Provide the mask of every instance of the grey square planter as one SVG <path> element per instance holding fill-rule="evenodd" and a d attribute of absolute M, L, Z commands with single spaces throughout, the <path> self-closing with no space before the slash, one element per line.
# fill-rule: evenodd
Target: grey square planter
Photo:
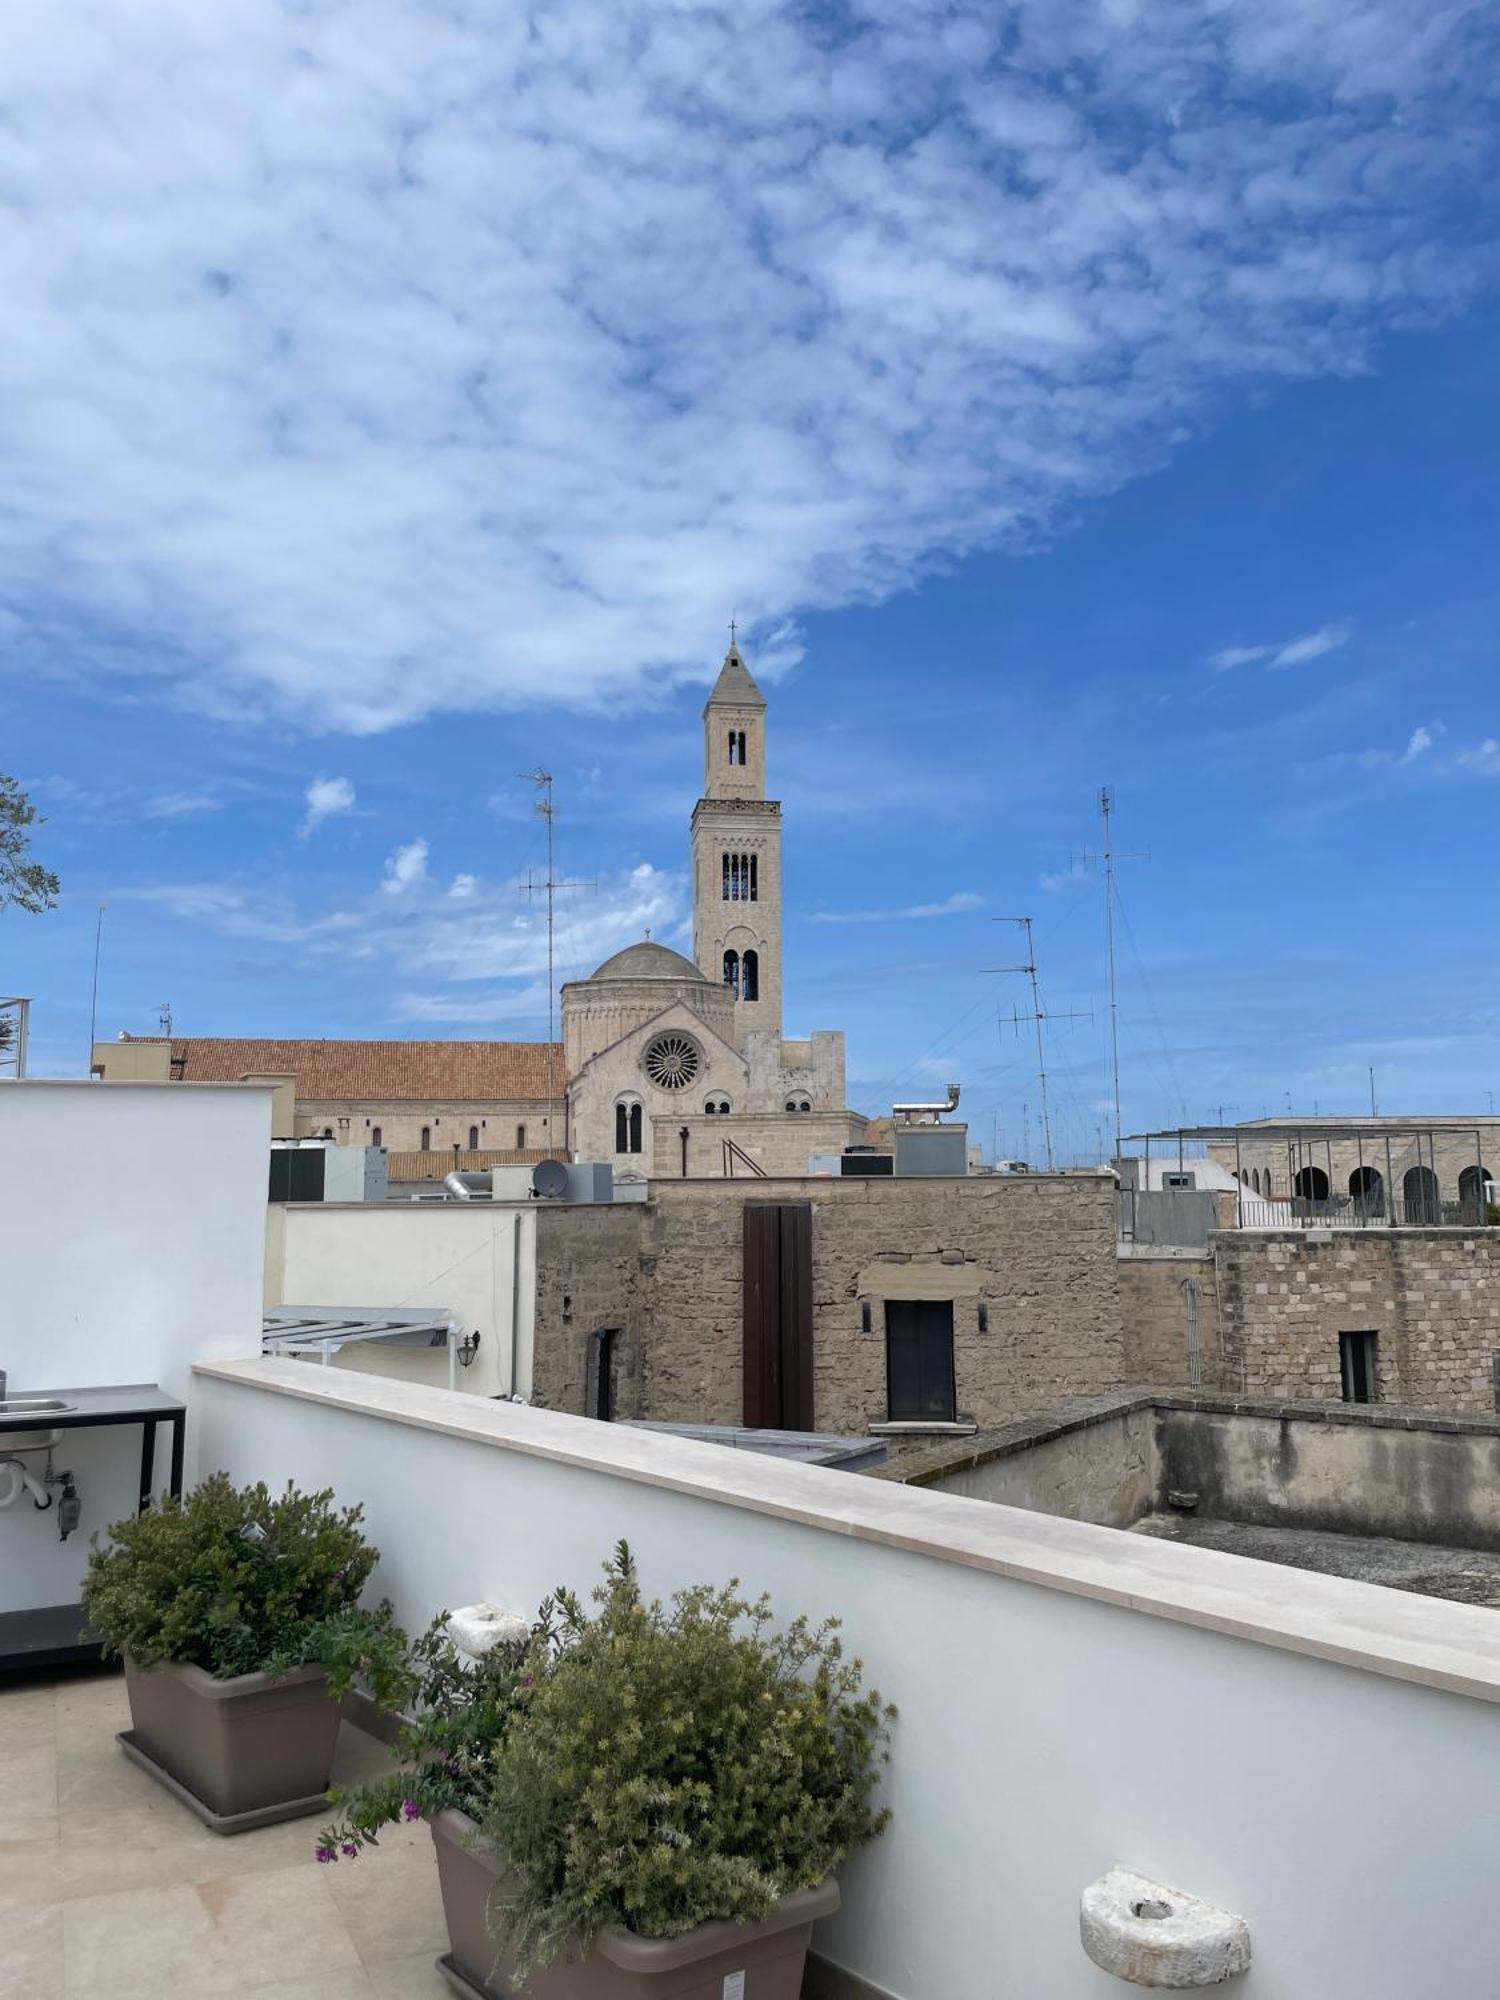
<path fill-rule="evenodd" d="M 671 1940 L 645 1939 L 617 1928 L 604 1931 L 585 1961 L 560 1960 L 532 1976 L 524 1990 L 512 1986 L 507 1958 L 489 1934 L 485 1911 L 500 1873 L 493 1862 L 469 1845 L 475 1827 L 463 1814 L 446 1810 L 430 1822 L 451 1949 L 438 1964 L 452 1989 L 475 2000 L 508 2000 L 519 1992 L 529 2000 L 719 2000 L 736 1992 L 742 2000 L 798 2000 L 814 1921 L 839 1907 L 839 1891 L 833 1879 L 788 1899 L 759 1924 L 713 1922 Z"/>
<path fill-rule="evenodd" d="M 324 1811 L 341 1710 L 320 1668 L 302 1668 L 277 1678 L 260 1672 L 220 1680 L 194 1665 L 168 1664 L 142 1671 L 126 1660 L 125 1673 L 133 1727 L 118 1739 L 127 1753 L 155 1775 L 211 1828 L 226 1833 Z"/>

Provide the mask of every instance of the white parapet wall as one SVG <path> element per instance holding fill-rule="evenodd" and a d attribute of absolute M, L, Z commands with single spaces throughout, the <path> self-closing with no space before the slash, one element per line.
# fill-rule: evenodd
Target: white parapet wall
<path fill-rule="evenodd" d="M 243 1480 L 294 1481 L 362 1502 L 383 1558 L 375 1581 L 414 1627 L 440 1609 L 481 1602 L 530 1609 L 558 1582 L 586 1589 L 616 1537 L 628 1536 L 652 1592 L 737 1575 L 751 1594 L 769 1590 L 781 1615 L 838 1613 L 870 1676 L 900 1708 L 887 1789 L 895 1818 L 885 1838 L 843 1871 L 843 1910 L 818 1928 L 816 1950 L 862 1983 L 843 1990 L 915 2000 L 1103 2000 L 1129 1990 L 1087 1958 L 1079 1938 L 1080 1895 L 1116 1863 L 1246 1919 L 1254 1938 L 1254 1968 L 1224 1989 L 1261 2000 L 1400 2000 L 1491 1991 L 1494 1882 L 1500 1878 L 1500 1817 L 1494 1807 L 1500 1664 L 1495 1613 L 708 1445 L 281 1360 L 200 1366 L 192 1404 L 205 1457 Z"/>
<path fill-rule="evenodd" d="M 189 1395 L 192 1363 L 200 1357 L 254 1357 L 260 1351 L 261 1293 L 272 1096 L 270 1086 L 30 1080 L 0 1082 L 0 1361 L 12 1396 L 61 1389 L 154 1383 L 181 1400 Z M 0 1612 L 71 1601 L 86 1562 L 90 1536 L 135 1507 L 139 1480 L 139 1427 L 63 1432 L 54 1460 L 76 1474 L 83 1511 L 79 1531 L 60 1545 L 53 1519 L 24 1500 L 0 1513 Z M 189 1419 L 186 1464 L 191 1478 L 197 1439 Z M 165 1437 L 157 1454 L 158 1479 L 167 1477 Z"/>

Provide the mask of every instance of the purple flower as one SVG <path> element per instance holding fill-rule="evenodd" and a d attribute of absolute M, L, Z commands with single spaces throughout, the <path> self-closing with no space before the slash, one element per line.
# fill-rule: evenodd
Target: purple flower
<path fill-rule="evenodd" d="M 341 1847 L 341 1852 L 348 1858 L 355 1858 L 359 1851 L 357 1844 L 352 1841 L 345 1841 Z"/>
<path fill-rule="evenodd" d="M 321 1864 L 332 1863 L 335 1859 L 335 1853 L 332 1847 L 320 1844 L 315 1849 L 315 1859 Z"/>
<path fill-rule="evenodd" d="M 421 1815 L 421 1809 L 415 1800 L 411 1798 L 405 1798 L 402 1803 L 401 1811 L 403 1820 L 409 1823 L 418 1819 Z"/>

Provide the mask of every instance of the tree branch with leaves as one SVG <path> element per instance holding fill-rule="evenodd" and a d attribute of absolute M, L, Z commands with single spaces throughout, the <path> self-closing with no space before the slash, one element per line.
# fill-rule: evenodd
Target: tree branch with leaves
<path fill-rule="evenodd" d="M 0 910 L 13 906 L 34 914 L 54 908 L 61 886 L 56 874 L 30 858 L 31 828 L 41 822 L 34 805 L 15 779 L 0 773 Z"/>

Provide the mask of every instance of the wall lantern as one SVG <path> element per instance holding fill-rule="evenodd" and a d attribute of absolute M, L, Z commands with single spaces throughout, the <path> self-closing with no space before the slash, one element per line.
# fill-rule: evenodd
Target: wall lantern
<path fill-rule="evenodd" d="M 481 1343 L 481 1335 L 477 1329 L 456 1344 L 455 1352 L 458 1362 L 464 1368 L 471 1366 Z"/>

